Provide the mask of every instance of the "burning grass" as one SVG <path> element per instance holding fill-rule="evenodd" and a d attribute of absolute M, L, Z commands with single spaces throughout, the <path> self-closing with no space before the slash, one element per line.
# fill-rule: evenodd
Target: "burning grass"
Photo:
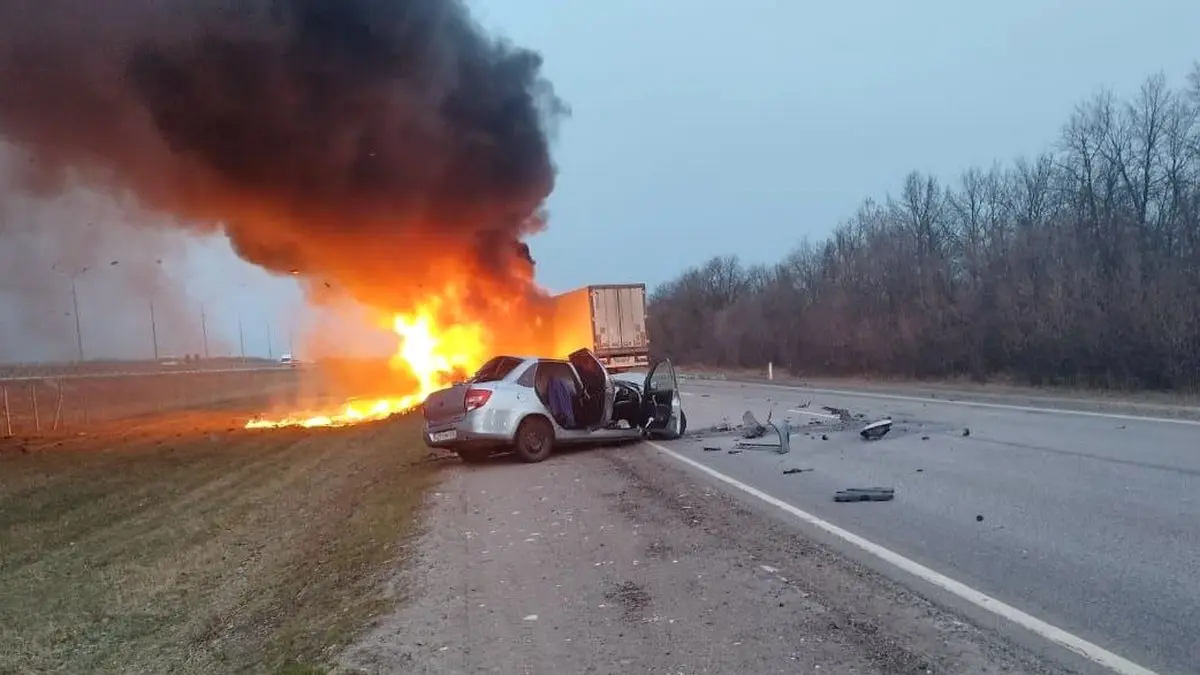
<path fill-rule="evenodd" d="M 403 541 L 414 525 L 422 491 L 433 480 L 413 417 L 335 430 L 228 431 L 228 415 L 191 416 L 186 431 L 168 423 L 121 434 L 31 443 L 0 439 L 0 645 L 0 672 L 313 673 L 375 613 L 397 600 L 382 593 L 382 581 L 404 556 Z"/>

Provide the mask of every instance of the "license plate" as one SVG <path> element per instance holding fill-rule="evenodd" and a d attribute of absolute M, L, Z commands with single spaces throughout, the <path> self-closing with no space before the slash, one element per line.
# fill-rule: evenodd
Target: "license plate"
<path fill-rule="evenodd" d="M 456 430 L 452 430 L 444 431 L 431 434 L 431 440 L 434 442 L 443 442 L 453 440 L 456 438 Z"/>

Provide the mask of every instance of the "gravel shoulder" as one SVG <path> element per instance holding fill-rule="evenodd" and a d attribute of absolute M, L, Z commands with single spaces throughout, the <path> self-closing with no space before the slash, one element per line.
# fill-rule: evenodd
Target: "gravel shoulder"
<path fill-rule="evenodd" d="M 482 466 L 447 465 L 442 483 L 429 495 L 424 532 L 414 541 L 408 566 L 397 568 L 394 584 L 411 592 L 395 612 L 377 621 L 342 657 L 342 670 L 357 673 L 796 673 L 1063 673 L 994 634 L 980 629 L 804 537 L 787 524 L 754 511 L 643 445 L 563 453 L 535 466 L 501 460 Z"/>

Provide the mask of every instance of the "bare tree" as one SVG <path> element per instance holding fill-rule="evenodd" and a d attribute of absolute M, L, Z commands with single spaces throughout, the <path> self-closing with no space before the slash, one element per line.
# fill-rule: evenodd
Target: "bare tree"
<path fill-rule="evenodd" d="M 1151 76 L 1128 102 L 1104 90 L 1074 109 L 1054 149 L 1005 169 L 967 170 L 952 187 L 943 187 L 936 177 L 914 172 L 905 177 L 899 197 L 878 203 L 869 199 L 824 242 L 802 242 L 776 265 L 747 267 L 732 257 L 717 257 L 658 288 L 652 297 L 651 329 L 654 346 L 683 362 L 759 367 L 769 360 L 798 372 L 877 373 L 929 378 L 965 374 L 982 379 L 1003 374 L 1031 381 L 1193 389 L 1200 385 L 1200 66 L 1197 62 L 1185 89 L 1171 90 L 1162 74 Z"/>

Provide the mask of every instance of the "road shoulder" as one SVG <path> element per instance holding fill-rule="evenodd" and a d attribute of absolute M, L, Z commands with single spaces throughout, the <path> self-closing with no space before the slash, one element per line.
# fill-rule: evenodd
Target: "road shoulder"
<path fill-rule="evenodd" d="M 453 466 L 430 498 L 426 531 L 417 543 L 416 565 L 398 573 L 416 594 L 379 622 L 343 658 L 344 667 L 358 673 L 577 672 L 721 672 L 764 673 L 810 671 L 865 673 L 1042 673 L 1059 671 L 996 635 L 985 632 L 803 536 L 787 524 L 764 517 L 645 446 L 572 452 L 531 467 L 503 461 L 479 467 Z"/>

